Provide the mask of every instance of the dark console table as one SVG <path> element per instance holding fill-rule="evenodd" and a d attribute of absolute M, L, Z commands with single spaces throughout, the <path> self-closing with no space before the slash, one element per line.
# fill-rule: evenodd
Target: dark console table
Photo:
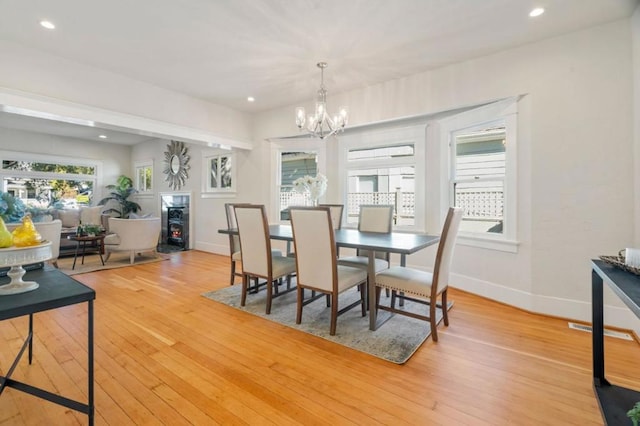
<path fill-rule="evenodd" d="M 599 260 L 592 260 L 592 311 L 593 329 L 592 338 L 594 390 L 606 425 L 632 424 L 630 420 L 626 415 L 627 411 L 631 409 L 636 402 L 640 402 L 640 392 L 622 387 L 610 384 L 605 377 L 604 360 L 604 329 L 603 306 L 603 281 L 607 284 L 613 291 L 631 310 L 634 314 L 640 318 L 640 277 Z"/>
<path fill-rule="evenodd" d="M 96 296 L 94 290 L 80 283 L 59 271 L 48 266 L 43 269 L 32 270 L 25 274 L 24 279 L 38 282 L 40 287 L 35 290 L 20 294 L 0 296 L 0 320 L 4 320 L 27 315 L 29 316 L 28 334 L 23 345 L 5 376 L 0 376 L 0 396 L 6 387 L 11 387 L 88 415 L 90 425 L 94 425 L 94 407 L 93 340 L 93 301 Z M 28 362 L 32 364 L 33 352 L 33 314 L 83 302 L 88 302 L 88 403 L 78 402 L 19 381 L 12 379 L 11 376 L 24 353 L 28 348 Z M 6 276 L 0 279 L 0 285 L 11 281 Z"/>

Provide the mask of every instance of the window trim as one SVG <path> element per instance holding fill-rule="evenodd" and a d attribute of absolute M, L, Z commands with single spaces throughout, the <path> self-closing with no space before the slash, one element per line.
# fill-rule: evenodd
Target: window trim
<path fill-rule="evenodd" d="M 202 179 L 201 198 L 212 198 L 235 197 L 237 190 L 237 175 L 236 152 L 232 150 L 221 150 L 213 150 L 203 151 L 202 156 Z M 218 167 L 222 157 L 226 157 L 230 158 L 231 164 L 231 186 L 227 188 L 222 188 L 218 187 L 214 188 L 209 185 L 209 173 L 211 169 L 211 162 L 215 159 L 218 163 Z"/>
<path fill-rule="evenodd" d="M 139 160 L 134 162 L 134 171 L 135 187 L 137 191 L 138 191 L 136 195 L 143 198 L 153 197 L 155 193 L 154 176 L 154 163 L 152 159 L 146 160 Z M 140 189 L 139 175 L 138 171 L 142 168 L 151 168 L 151 189 L 146 191 Z"/>
<path fill-rule="evenodd" d="M 315 139 L 307 139 L 303 140 L 295 139 L 279 138 L 269 139 L 271 146 L 271 177 L 271 183 L 272 193 L 270 194 L 271 206 L 271 213 L 270 217 L 277 218 L 276 222 L 283 223 L 290 223 L 287 221 L 280 220 L 279 201 L 279 192 L 281 184 L 281 160 L 283 152 L 315 152 L 317 155 L 317 171 L 328 177 L 328 186 L 327 191 L 321 199 L 325 200 L 333 195 L 340 182 L 332 182 L 333 178 L 327 171 L 327 144 L 335 142 L 334 137 L 325 140 Z"/>
<path fill-rule="evenodd" d="M 486 105 L 449 117 L 439 120 L 441 144 L 441 169 L 446 177 L 441 180 L 441 197 L 440 222 L 444 221 L 448 207 L 453 205 L 451 183 L 454 178 L 454 162 L 453 153 L 454 135 L 462 130 L 474 128 L 496 122 L 504 122 L 508 139 L 505 153 L 504 202 L 504 227 L 501 235 L 460 231 L 457 239 L 461 244 L 509 252 L 517 252 L 519 244 L 517 237 L 517 152 L 518 128 L 518 98 L 513 97 Z"/>
<path fill-rule="evenodd" d="M 339 136 L 340 148 L 338 159 L 341 186 L 340 191 L 341 197 L 346 210 L 348 194 L 348 186 L 349 170 L 362 170 L 372 168 L 385 168 L 407 166 L 414 167 L 415 202 L 414 215 L 414 225 L 393 226 L 393 231 L 401 231 L 424 232 L 426 224 L 426 155 L 426 131 L 427 125 L 426 121 L 422 123 L 402 126 L 387 127 L 380 129 L 362 131 Z M 360 160 L 349 163 L 348 156 L 350 150 L 391 146 L 413 144 L 415 150 L 412 161 L 403 161 L 407 158 Z M 350 224 L 345 222 L 345 227 L 354 228 L 358 225 Z"/>
<path fill-rule="evenodd" d="M 61 156 L 13 151 L 0 151 L 0 182 L 4 182 L 4 179 L 8 177 L 23 176 L 31 178 L 38 178 L 74 180 L 94 180 L 93 194 L 95 199 L 99 200 L 103 198 L 103 161 L 86 158 Z M 20 161 L 82 166 L 89 166 L 94 167 L 95 172 L 93 175 L 46 172 L 31 172 L 16 170 L 9 170 L 2 168 L 2 162 L 7 159 Z M 1 187 L 0 190 L 5 190 Z"/>

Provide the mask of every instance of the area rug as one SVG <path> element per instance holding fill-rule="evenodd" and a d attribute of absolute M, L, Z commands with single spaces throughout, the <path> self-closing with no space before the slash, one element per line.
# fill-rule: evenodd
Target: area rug
<path fill-rule="evenodd" d="M 57 261 L 59 270 L 70 276 L 74 275 L 103 270 L 127 267 L 167 260 L 170 256 L 165 254 L 159 253 L 155 255 L 149 252 L 136 256 L 134 265 L 130 265 L 130 257 L 128 252 L 113 252 L 108 260 L 103 266 L 98 254 L 86 254 L 83 265 L 80 255 L 78 258 L 74 269 L 72 269 L 73 261 L 73 256 L 61 258 Z"/>
<path fill-rule="evenodd" d="M 330 308 L 326 308 L 326 302 L 323 297 L 304 307 L 301 325 L 295 324 L 296 310 L 296 290 L 273 299 L 271 315 L 265 315 L 266 291 L 262 291 L 257 294 L 248 294 L 246 305 L 241 308 L 240 303 L 241 285 L 235 285 L 218 290 L 204 293 L 204 297 L 284 325 L 369 354 L 397 364 L 405 364 L 431 333 L 430 323 L 412 318 L 379 310 L 378 323 L 387 320 L 374 331 L 369 330 L 369 316 L 362 317 L 360 308 L 356 307 L 338 317 L 336 336 L 329 335 L 330 319 Z M 340 295 L 339 307 L 343 307 L 360 298 L 358 291 L 354 288 Z M 425 312 L 426 306 L 413 303 L 407 301 L 405 307 L 410 310 Z M 438 308 L 437 313 L 438 323 L 442 318 L 442 312 Z M 450 301 L 449 309 L 453 306 Z"/>

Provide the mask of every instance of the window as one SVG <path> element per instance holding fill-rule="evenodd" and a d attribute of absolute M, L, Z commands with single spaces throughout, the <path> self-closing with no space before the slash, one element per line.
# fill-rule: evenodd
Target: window
<path fill-rule="evenodd" d="M 205 153 L 203 157 L 203 193 L 230 193 L 235 192 L 235 182 L 234 153 L 227 151 L 221 152 L 217 151 L 210 153 Z"/>
<path fill-rule="evenodd" d="M 311 200 L 308 193 L 301 193 L 294 190 L 293 181 L 299 178 L 307 175 L 315 177 L 318 172 L 318 156 L 317 152 L 311 151 L 282 151 L 279 158 L 280 170 L 279 176 L 280 180 L 279 191 L 279 214 L 280 220 L 289 220 L 287 207 L 298 205 L 309 205 Z"/>
<path fill-rule="evenodd" d="M 91 204 L 95 187 L 98 179 L 99 163 L 91 160 L 75 159 L 49 156 L 45 157 L 35 154 L 29 154 L 14 152 L 0 152 L 1 163 L 0 174 L 2 182 L 2 190 L 11 194 L 23 200 L 27 206 L 37 209 L 45 209 L 52 206 L 59 207 L 72 207 Z"/>
<path fill-rule="evenodd" d="M 135 163 L 135 186 L 140 194 L 149 194 L 153 192 L 153 160 L 148 160 L 146 161 L 140 161 Z"/>
<path fill-rule="evenodd" d="M 442 181 L 447 186 L 442 188 L 443 198 L 441 216 L 443 219 L 448 206 L 457 206 L 465 209 L 459 235 L 460 243 L 512 252 L 517 251 L 516 232 L 516 218 L 517 102 L 516 98 L 510 98 L 458 114 L 440 121 L 442 142 L 448 148 L 442 152 L 447 153 L 443 170 L 448 172 L 448 178 Z"/>
<path fill-rule="evenodd" d="M 394 227 L 413 229 L 422 229 L 424 225 L 423 214 L 416 215 L 417 205 L 423 212 L 424 196 L 419 189 L 424 186 L 424 167 L 417 167 L 417 163 L 424 164 L 424 150 L 425 125 L 366 132 L 341 137 L 340 141 L 344 148 L 342 157 L 346 167 L 346 185 L 345 189 L 347 226 L 357 227 L 360 205 L 373 204 L 394 206 Z"/>
<path fill-rule="evenodd" d="M 271 195 L 272 202 L 269 216 L 282 221 L 288 221 L 287 207 L 297 205 L 310 205 L 311 201 L 309 195 L 293 191 L 292 182 L 298 178 L 307 175 L 314 176 L 320 172 L 328 178 L 327 190 L 324 196 L 320 198 L 320 202 L 338 203 L 337 194 L 339 194 L 339 181 L 332 176 L 327 174 L 326 159 L 328 144 L 337 142 L 333 138 L 329 140 L 311 139 L 303 139 L 275 138 L 269 140 L 271 147 L 270 160 L 273 165 L 270 182 L 272 190 Z"/>
<path fill-rule="evenodd" d="M 477 233 L 488 233 L 503 234 L 504 212 L 504 194 L 506 170 L 506 131 L 504 121 L 479 128 L 463 130 L 453 134 L 452 151 L 453 164 L 450 183 L 452 204 L 463 208 L 465 213 L 459 231 Z"/>

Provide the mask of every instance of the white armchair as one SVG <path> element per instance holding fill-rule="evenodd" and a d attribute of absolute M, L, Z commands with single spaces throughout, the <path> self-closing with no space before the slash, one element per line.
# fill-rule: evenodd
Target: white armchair
<path fill-rule="evenodd" d="M 151 218 L 131 219 L 109 218 L 109 232 L 112 232 L 104 238 L 105 262 L 108 261 L 110 254 L 115 251 L 126 251 L 130 252 L 130 263 L 133 264 L 135 259 L 135 255 L 144 252 L 156 252 L 161 229 L 161 225 L 160 218 Z"/>

